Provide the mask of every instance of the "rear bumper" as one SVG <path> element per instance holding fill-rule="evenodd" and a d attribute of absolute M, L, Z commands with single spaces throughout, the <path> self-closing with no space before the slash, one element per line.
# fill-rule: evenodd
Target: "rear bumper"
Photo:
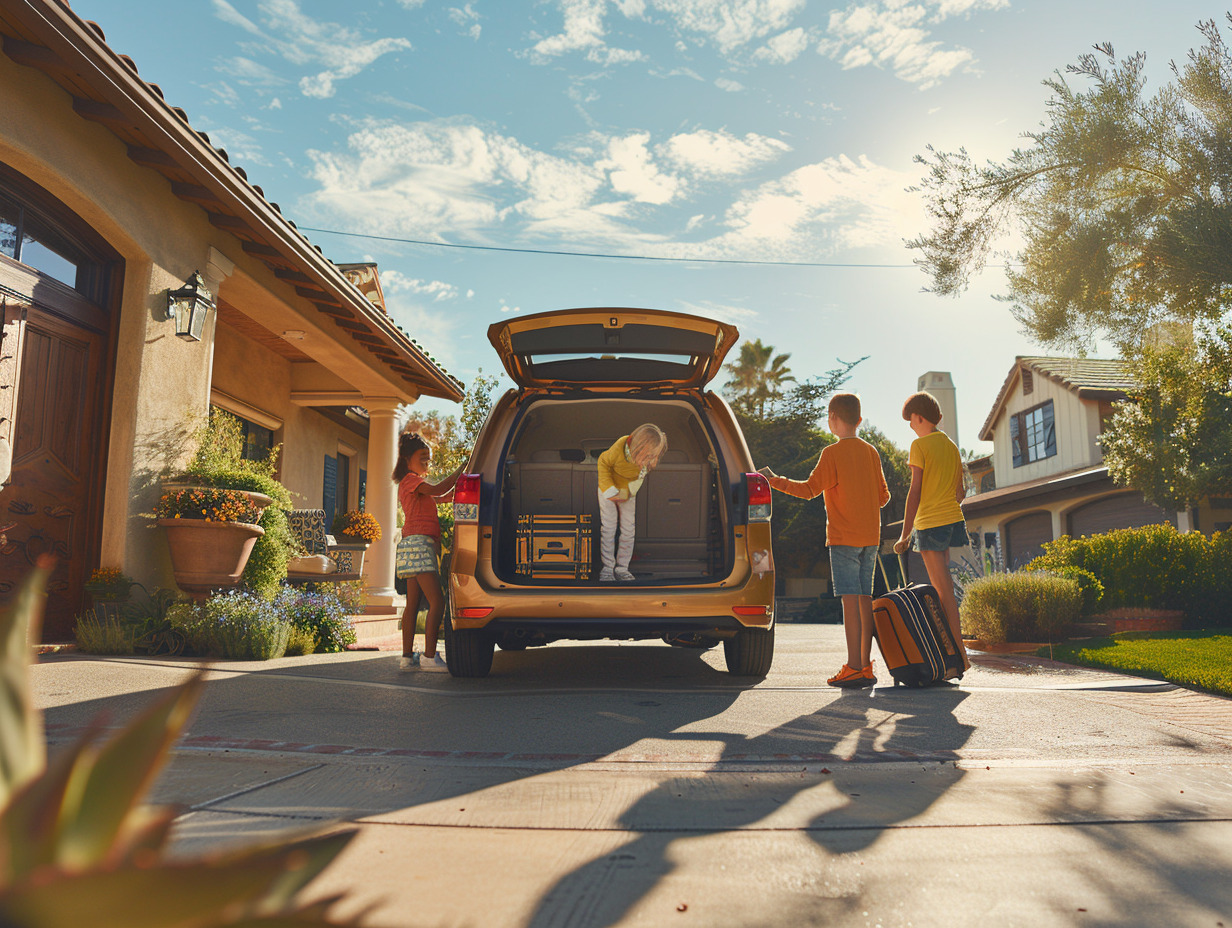
<path fill-rule="evenodd" d="M 686 617 L 622 619 L 618 621 L 608 618 L 571 618 L 547 617 L 491 620 L 484 628 L 493 634 L 504 635 L 531 640 L 536 638 L 585 640 L 608 639 L 637 639 L 658 638 L 666 634 L 695 634 L 718 638 L 729 638 L 745 627 L 732 616 L 690 616 Z"/>

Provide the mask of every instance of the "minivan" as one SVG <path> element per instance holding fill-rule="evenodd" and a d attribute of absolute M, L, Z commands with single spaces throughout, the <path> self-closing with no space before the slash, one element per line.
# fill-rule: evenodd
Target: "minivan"
<path fill-rule="evenodd" d="M 581 308 L 514 317 L 491 325 L 487 333 L 515 387 L 494 403 L 454 493 L 455 528 L 445 635 L 448 666 L 455 677 L 484 677 L 490 672 L 495 648 L 519 650 L 560 640 L 660 639 L 679 647 L 707 648 L 722 644 L 729 673 L 763 678 L 771 667 L 774 643 L 775 577 L 771 544 L 771 493 L 766 479 L 757 472 L 734 414 L 724 398 L 707 389 L 739 335 L 735 326 L 697 316 L 651 309 Z M 646 421 L 658 425 L 668 435 L 668 448 L 637 494 L 633 582 L 601 582 L 597 564 L 599 549 L 598 457 L 618 440 Z M 530 517 L 556 516 L 593 534 L 577 546 L 578 569 L 566 575 L 537 576 L 527 572 L 518 533 Z"/>

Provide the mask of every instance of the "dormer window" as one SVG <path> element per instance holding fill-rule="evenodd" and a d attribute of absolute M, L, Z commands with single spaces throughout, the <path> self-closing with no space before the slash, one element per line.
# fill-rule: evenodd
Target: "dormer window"
<path fill-rule="evenodd" d="M 1013 415 L 1010 419 L 1010 435 L 1013 454 L 1013 467 L 1019 467 L 1057 454 L 1053 401 L 1049 401 Z"/>

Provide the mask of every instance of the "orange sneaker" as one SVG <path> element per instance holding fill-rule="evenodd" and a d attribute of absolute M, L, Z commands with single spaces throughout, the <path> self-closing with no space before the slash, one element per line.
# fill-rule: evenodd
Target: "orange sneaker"
<path fill-rule="evenodd" d="M 837 674 L 827 680 L 828 685 L 844 688 L 864 688 L 873 686 L 877 681 L 873 668 L 872 662 L 861 670 L 856 670 L 845 664 Z"/>

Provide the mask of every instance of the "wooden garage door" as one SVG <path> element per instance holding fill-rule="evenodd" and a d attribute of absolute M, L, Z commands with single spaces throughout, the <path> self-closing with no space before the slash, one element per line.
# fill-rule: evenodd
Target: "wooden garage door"
<path fill-rule="evenodd" d="M 1068 532 L 1075 537 L 1104 533 L 1113 529 L 1168 523 L 1176 525 L 1176 513 L 1169 513 L 1148 502 L 1138 493 L 1128 492 L 1102 498 L 1082 506 L 1070 513 L 1068 517 Z"/>
<path fill-rule="evenodd" d="M 1053 540 L 1051 512 L 1033 512 L 1008 522 L 1005 528 L 1006 564 L 1009 569 L 1017 569 L 1043 553 L 1043 543 Z"/>

